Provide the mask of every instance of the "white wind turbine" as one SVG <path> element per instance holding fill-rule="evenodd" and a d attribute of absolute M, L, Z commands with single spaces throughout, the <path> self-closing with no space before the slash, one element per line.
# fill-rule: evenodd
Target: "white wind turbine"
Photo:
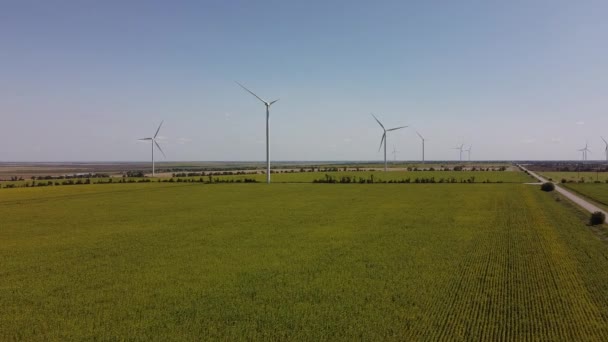
<path fill-rule="evenodd" d="M 592 151 L 588 149 L 588 143 L 586 143 L 585 147 L 582 149 L 577 150 L 581 152 L 582 152 L 582 160 L 585 161 L 588 159 L 587 154 L 587 152 L 591 152 Z"/>
<path fill-rule="evenodd" d="M 417 130 L 416 132 L 417 134 L 420 138 L 422 142 L 422 161 L 424 164 L 425 160 L 425 139 Z"/>
<path fill-rule="evenodd" d="M 384 171 L 387 171 L 387 153 L 386 144 L 387 136 L 387 132 L 392 131 L 393 131 L 408 127 L 409 126 L 402 126 L 389 129 L 386 129 L 376 116 L 373 114 L 371 114 L 381 127 L 384 131 L 382 137 L 379 149 L 378 152 L 382 148 L 383 143 L 384 145 Z"/>
<path fill-rule="evenodd" d="M 154 136 L 152 137 L 145 138 L 139 139 L 137 140 L 144 141 L 149 141 L 151 142 L 152 154 L 152 175 L 154 178 L 155 174 L 155 169 L 154 148 L 155 144 L 156 146 L 163 155 L 165 157 L 166 157 L 163 151 L 157 141 L 157 137 L 161 127 L 164 121 L 161 121 L 161 122 Z"/>
<path fill-rule="evenodd" d="M 469 163 L 471 160 L 471 152 L 472 146 L 471 144 L 467 150 L 463 150 L 468 153 L 468 159 Z"/>
<path fill-rule="evenodd" d="M 461 144 L 461 145 L 451 149 L 454 149 L 459 150 L 460 156 L 460 161 L 462 161 L 462 154 L 464 150 L 463 149 L 464 144 Z"/>
<path fill-rule="evenodd" d="M 269 109 L 272 104 L 276 103 L 279 99 L 269 102 L 264 100 L 248 89 L 240 83 L 236 82 L 242 88 L 254 96 L 264 104 L 266 108 L 266 156 L 267 168 L 266 172 L 267 178 L 267 183 L 270 184 L 271 180 L 270 174 L 270 170 L 269 147 Z"/>
<path fill-rule="evenodd" d="M 605 149 L 606 161 L 608 164 L 608 141 L 602 137 L 601 137 L 604 142 L 606 146 Z"/>
<path fill-rule="evenodd" d="M 394 144 L 393 148 L 393 152 L 392 153 L 394 157 L 394 162 L 398 161 L 397 160 L 397 153 L 400 152 L 396 150 L 396 146 Z"/>

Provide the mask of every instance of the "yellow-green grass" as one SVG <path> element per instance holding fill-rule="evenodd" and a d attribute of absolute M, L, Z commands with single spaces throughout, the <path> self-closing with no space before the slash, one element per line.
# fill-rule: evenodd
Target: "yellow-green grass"
<path fill-rule="evenodd" d="M 608 340 L 608 247 L 587 228 L 578 212 L 535 187 L 519 184 L 461 185 L 453 184 L 390 184 L 373 186 L 309 184 L 226 184 L 218 185 L 162 183 L 7 189 L 0 192 L 0 340 L 314 340 L 559 340 Z"/>
<path fill-rule="evenodd" d="M 577 182 L 582 179 L 586 182 L 595 182 L 597 179 L 601 182 L 606 182 L 608 179 L 608 172 L 546 172 L 542 172 L 541 175 L 547 179 L 551 178 L 555 182 L 561 182 L 563 178 L 570 182 Z"/>

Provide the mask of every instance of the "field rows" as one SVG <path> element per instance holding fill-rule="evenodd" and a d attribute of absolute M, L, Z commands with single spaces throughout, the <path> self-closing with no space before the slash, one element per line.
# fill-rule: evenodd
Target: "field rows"
<path fill-rule="evenodd" d="M 391 186 L 332 186 L 307 184 L 198 186 L 194 184 L 128 184 L 120 185 L 16 189 L 3 189 L 0 206 L 3 222 L 0 239 L 0 340 L 139 339 L 237 340 L 268 339 L 305 340 L 608 340 L 608 248 L 590 231 L 576 213 L 536 187 L 520 184 L 453 186 L 447 185 Z"/>

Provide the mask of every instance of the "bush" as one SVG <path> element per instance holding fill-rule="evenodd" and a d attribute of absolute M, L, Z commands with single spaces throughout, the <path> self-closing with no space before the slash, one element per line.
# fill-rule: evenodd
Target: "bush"
<path fill-rule="evenodd" d="M 567 183 L 568 182 L 567 179 L 563 178 L 562 177 L 561 183 Z"/>
<path fill-rule="evenodd" d="M 553 183 L 550 182 L 546 182 L 541 185 L 541 190 L 544 191 L 549 192 L 554 191 L 555 187 Z"/>
<path fill-rule="evenodd" d="M 597 225 L 602 224 L 604 223 L 606 218 L 604 213 L 602 212 L 597 211 L 597 212 L 592 213 L 590 219 L 590 225 Z"/>

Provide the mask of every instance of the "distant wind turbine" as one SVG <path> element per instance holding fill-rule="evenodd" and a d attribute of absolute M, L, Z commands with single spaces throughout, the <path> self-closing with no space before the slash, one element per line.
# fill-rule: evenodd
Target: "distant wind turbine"
<path fill-rule="evenodd" d="M 462 154 L 464 150 L 463 149 L 464 144 L 461 144 L 461 145 L 451 149 L 454 149 L 459 150 L 460 156 L 460 161 L 462 161 Z"/>
<path fill-rule="evenodd" d="M 393 151 L 392 153 L 394 157 L 394 162 L 396 162 L 397 158 L 397 153 L 400 152 L 396 150 L 396 146 L 394 145 Z"/>
<path fill-rule="evenodd" d="M 581 152 L 582 152 L 582 160 L 584 161 L 588 160 L 587 153 L 592 151 L 588 149 L 588 143 L 586 143 L 585 147 L 582 149 L 577 150 Z"/>
<path fill-rule="evenodd" d="M 604 142 L 606 146 L 605 149 L 606 161 L 608 164 L 608 141 L 602 137 L 601 137 Z"/>
<path fill-rule="evenodd" d="M 270 184 L 271 180 L 270 173 L 270 169 L 269 146 L 269 110 L 271 105 L 279 101 L 279 99 L 269 102 L 264 100 L 254 93 L 241 84 L 236 82 L 238 85 L 251 94 L 259 100 L 265 105 L 266 109 L 266 155 L 267 169 L 266 173 L 267 177 L 267 183 Z"/>
<path fill-rule="evenodd" d="M 144 141 L 149 141 L 151 142 L 152 154 L 152 175 L 154 178 L 155 174 L 155 166 L 154 152 L 154 148 L 155 144 L 156 146 L 163 155 L 166 159 L 166 157 L 163 151 L 157 141 L 157 137 L 161 127 L 164 121 L 161 121 L 161 122 L 156 132 L 153 137 L 143 138 L 137 140 Z"/>
<path fill-rule="evenodd" d="M 387 132 L 393 131 L 408 127 L 409 126 L 402 126 L 394 128 L 388 129 L 387 130 L 384 126 L 374 114 L 371 114 L 381 127 L 384 131 L 382 137 L 379 149 L 378 152 L 382 148 L 383 143 L 384 145 L 384 171 L 387 171 L 387 153 L 386 144 L 387 136 Z"/>
<path fill-rule="evenodd" d="M 472 146 L 471 144 L 467 150 L 463 150 L 468 153 L 468 161 L 471 161 L 471 152 Z"/>
<path fill-rule="evenodd" d="M 425 139 L 417 130 L 416 132 L 417 134 L 420 138 L 422 142 L 422 161 L 424 164 L 425 160 Z"/>

